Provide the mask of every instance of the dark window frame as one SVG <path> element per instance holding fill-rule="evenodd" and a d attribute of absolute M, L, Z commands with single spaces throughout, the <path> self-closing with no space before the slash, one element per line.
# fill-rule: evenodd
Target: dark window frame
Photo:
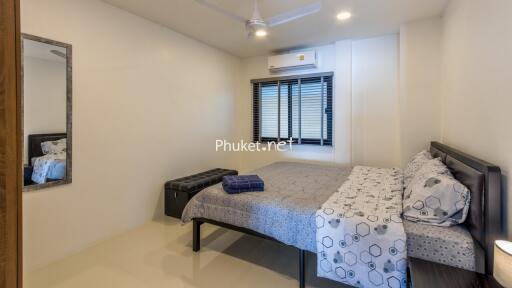
<path fill-rule="evenodd" d="M 298 111 L 298 130 L 299 136 L 293 139 L 294 144 L 309 144 L 325 146 L 333 146 L 333 122 L 334 72 L 327 72 L 325 73 L 319 73 L 276 77 L 251 80 L 253 103 L 253 142 L 287 141 L 293 135 L 293 126 L 292 91 L 291 87 L 296 83 L 298 90 L 298 96 L 299 102 Z M 318 138 L 302 138 L 302 93 L 301 89 L 302 85 L 302 81 L 314 81 L 318 79 L 321 83 L 321 112 L 322 110 L 320 122 L 321 123 L 320 132 L 322 136 Z M 262 85 L 277 85 L 278 92 L 277 99 L 278 103 L 277 108 L 277 138 L 261 137 L 262 127 L 262 109 L 261 90 Z M 288 123 L 288 139 L 280 138 L 281 134 L 281 82 L 288 85 Z M 324 117 L 326 117 L 325 122 L 326 128 L 324 131 Z M 325 107 L 324 104 L 324 96 L 325 98 Z"/>

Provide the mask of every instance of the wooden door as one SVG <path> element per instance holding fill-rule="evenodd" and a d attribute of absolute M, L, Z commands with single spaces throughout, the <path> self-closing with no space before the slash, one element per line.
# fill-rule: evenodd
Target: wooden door
<path fill-rule="evenodd" d="M 6 287 L 10 288 L 21 287 L 22 272 L 21 265 L 21 148 L 21 126 L 21 110 L 20 55 L 21 51 L 20 46 L 21 41 L 20 36 L 19 0 L 0 0 L 0 287 Z"/>

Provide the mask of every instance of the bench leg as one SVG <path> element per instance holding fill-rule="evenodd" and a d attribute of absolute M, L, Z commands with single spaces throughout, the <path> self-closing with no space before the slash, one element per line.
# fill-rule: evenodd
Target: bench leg
<path fill-rule="evenodd" d="M 200 249 L 200 242 L 201 238 L 200 227 L 202 223 L 202 222 L 199 221 L 194 219 L 193 222 L 193 250 L 194 252 L 198 252 Z"/>
<path fill-rule="evenodd" d="M 305 250 L 299 249 L 299 287 L 301 288 L 305 288 Z"/>

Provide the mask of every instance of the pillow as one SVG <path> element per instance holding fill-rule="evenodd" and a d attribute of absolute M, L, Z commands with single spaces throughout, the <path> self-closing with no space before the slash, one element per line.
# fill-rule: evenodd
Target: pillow
<path fill-rule="evenodd" d="M 59 153 L 66 152 L 66 138 L 65 138 L 58 140 L 54 141 L 50 141 L 42 142 L 41 145 L 42 151 L 44 155 L 51 154 L 55 154 Z"/>
<path fill-rule="evenodd" d="M 432 159 L 425 162 L 422 167 L 419 168 L 415 173 L 415 174 L 410 181 L 409 186 L 405 187 L 404 196 L 404 200 L 410 199 L 413 188 L 413 183 L 422 179 L 426 178 L 430 174 L 434 174 L 441 175 L 446 174 L 451 175 L 451 173 L 447 167 L 439 158 L 435 158 L 437 159 Z"/>
<path fill-rule="evenodd" d="M 419 153 L 415 155 L 407 165 L 404 170 L 403 174 L 404 180 L 404 187 L 408 187 L 412 179 L 417 171 L 427 162 L 433 158 L 429 152 L 425 150 L 424 150 Z"/>
<path fill-rule="evenodd" d="M 470 191 L 465 186 L 455 179 L 444 164 L 438 159 L 433 159 L 426 163 L 417 173 L 405 191 L 403 215 L 405 219 L 414 222 L 434 225 L 437 226 L 451 226 L 463 223 L 467 217 L 470 201 Z"/>

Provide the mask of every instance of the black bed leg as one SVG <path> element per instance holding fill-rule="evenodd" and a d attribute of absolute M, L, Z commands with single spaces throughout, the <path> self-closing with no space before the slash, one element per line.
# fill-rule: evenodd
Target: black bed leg
<path fill-rule="evenodd" d="M 200 242 L 201 238 L 200 227 L 202 223 L 201 222 L 197 220 L 193 220 L 193 250 L 194 252 L 198 252 L 200 249 Z"/>
<path fill-rule="evenodd" d="M 305 250 L 299 249 L 299 287 L 301 288 L 305 288 Z"/>

